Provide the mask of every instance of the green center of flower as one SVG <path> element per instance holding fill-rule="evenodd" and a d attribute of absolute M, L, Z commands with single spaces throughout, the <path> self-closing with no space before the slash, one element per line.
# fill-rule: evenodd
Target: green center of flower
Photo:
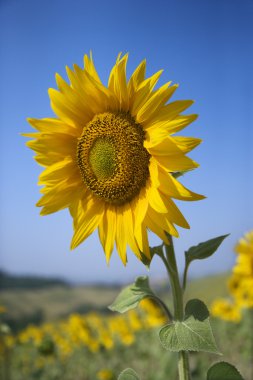
<path fill-rule="evenodd" d="M 105 180 L 112 176 L 116 168 L 117 159 L 116 150 L 112 142 L 106 138 L 102 137 L 95 140 L 90 150 L 89 159 L 91 167 L 97 179 L 101 180 Z"/>
<path fill-rule="evenodd" d="M 149 177 L 149 154 L 143 145 L 145 136 L 143 129 L 128 113 L 118 112 L 120 113 L 106 112 L 97 115 L 85 126 L 77 147 L 77 161 L 81 175 L 86 186 L 97 196 L 107 202 L 112 204 L 121 205 L 132 200 L 146 184 L 146 182 Z"/>

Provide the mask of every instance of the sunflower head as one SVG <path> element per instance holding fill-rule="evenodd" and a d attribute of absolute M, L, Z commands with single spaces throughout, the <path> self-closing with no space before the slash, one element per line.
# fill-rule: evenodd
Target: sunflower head
<path fill-rule="evenodd" d="M 175 173 L 191 170 L 199 165 L 185 155 L 200 143 L 200 139 L 173 135 L 196 119 L 196 115 L 181 115 L 183 111 L 191 105 L 192 101 L 180 101 L 168 102 L 177 87 L 169 82 L 155 90 L 161 71 L 148 78 L 145 77 L 146 62 L 142 61 L 127 81 L 126 72 L 128 55 L 119 55 L 109 77 L 107 87 L 102 83 L 95 68 L 92 57 L 84 56 L 84 69 L 74 65 L 73 69 L 66 68 L 70 83 L 65 82 L 57 73 L 56 78 L 58 90 L 50 89 L 49 94 L 52 108 L 56 115 L 56 118 L 28 119 L 29 123 L 38 131 L 24 135 L 33 139 L 26 144 L 36 152 L 35 160 L 45 168 L 40 177 L 39 184 L 43 185 L 41 198 L 37 205 L 42 208 L 42 216 L 68 207 L 73 218 L 74 232 L 71 248 L 75 248 L 97 229 L 108 262 L 115 244 L 124 265 L 127 260 L 127 245 L 141 261 L 151 261 L 151 255 L 148 242 L 147 229 L 151 230 L 168 244 L 166 233 L 179 236 L 175 226 L 190 227 L 172 199 L 187 200 L 198 200 L 204 198 L 184 187 L 175 177 Z"/>

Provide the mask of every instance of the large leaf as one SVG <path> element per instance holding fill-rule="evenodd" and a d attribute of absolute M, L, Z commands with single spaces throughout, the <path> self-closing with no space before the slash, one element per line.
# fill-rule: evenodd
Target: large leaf
<path fill-rule="evenodd" d="M 210 323 L 208 318 L 202 321 L 196 319 L 192 316 L 191 316 L 183 321 L 176 321 L 163 327 L 159 333 L 160 339 L 162 344 L 165 349 L 178 352 L 183 350 L 188 351 L 204 351 L 219 354 L 213 335 L 211 328 Z"/>
<path fill-rule="evenodd" d="M 123 289 L 113 303 L 109 307 L 110 310 L 119 312 L 123 313 L 138 306 L 139 302 L 145 298 L 150 297 L 156 297 L 150 288 L 148 278 L 147 276 L 141 276 L 136 279 L 135 283 Z"/>
<path fill-rule="evenodd" d="M 226 362 L 218 362 L 220 363 L 216 363 L 211 367 L 210 367 L 207 373 L 207 380 L 244 380 L 243 378 L 237 369 L 232 365 Z"/>
<path fill-rule="evenodd" d="M 138 376 L 135 371 L 129 368 L 126 369 L 122 372 L 121 373 L 118 378 L 118 380 L 140 380 Z"/>
<path fill-rule="evenodd" d="M 185 307 L 185 318 L 186 320 L 189 316 L 193 316 L 196 319 L 200 321 L 202 321 L 208 318 L 209 316 L 209 312 L 207 307 L 204 302 L 198 299 L 193 299 L 188 301 Z"/>
<path fill-rule="evenodd" d="M 201 243 L 196 246 L 191 247 L 188 251 L 185 252 L 185 256 L 187 265 L 192 261 L 198 259 L 204 259 L 212 255 L 218 248 L 224 239 L 228 236 L 228 234 L 222 236 L 211 239 L 205 242 Z"/>

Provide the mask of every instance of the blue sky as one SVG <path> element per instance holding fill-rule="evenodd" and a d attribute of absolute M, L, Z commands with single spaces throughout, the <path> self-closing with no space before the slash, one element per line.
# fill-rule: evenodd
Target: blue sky
<path fill-rule="evenodd" d="M 253 24 L 253 0 L 155 0 L 106 1 L 24 0 L 0 0 L 1 67 L 0 110 L 1 136 L 0 156 L 1 162 L 0 213 L 1 267 L 14 273 L 26 273 L 63 276 L 69 279 L 88 281 L 127 281 L 137 275 L 147 273 L 146 269 L 130 252 L 128 266 L 124 268 L 115 251 L 108 269 L 96 232 L 75 251 L 68 250 L 72 234 L 72 222 L 67 210 L 45 217 L 39 216 L 39 209 L 34 206 L 40 195 L 36 182 L 41 169 L 32 158 L 33 152 L 25 147 L 25 139 L 18 134 L 30 130 L 25 118 L 53 116 L 47 93 L 49 87 L 56 87 L 54 76 L 56 71 L 65 77 L 65 65 L 82 64 L 83 55 L 92 49 L 96 67 L 104 83 L 119 51 L 130 53 L 128 68 L 129 75 L 143 58 L 147 58 L 147 76 L 163 68 L 161 83 L 171 80 L 181 85 L 173 99 L 194 99 L 195 103 L 191 108 L 191 112 L 200 114 L 199 119 L 180 134 L 202 138 L 204 143 L 189 155 L 200 163 L 200 168 L 184 177 L 181 181 L 192 190 L 207 195 L 207 200 L 191 203 L 177 202 L 191 226 L 191 231 L 180 229 L 180 238 L 175 241 L 180 268 L 183 263 L 183 252 L 190 246 L 218 235 L 231 233 L 219 251 L 207 261 L 193 264 L 191 275 L 202 275 L 231 269 L 235 258 L 233 247 L 238 238 L 253 227 L 252 208 L 252 143 L 253 55 L 252 46 Z M 165 274 L 161 263 L 156 258 L 151 266 L 150 272 L 154 279 Z M 151 245 L 159 241 L 152 236 Z"/>

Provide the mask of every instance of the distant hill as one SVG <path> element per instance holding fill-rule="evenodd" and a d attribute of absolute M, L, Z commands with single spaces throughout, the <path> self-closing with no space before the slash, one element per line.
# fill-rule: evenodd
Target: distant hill
<path fill-rule="evenodd" d="M 61 279 L 57 278 L 49 278 L 37 276 L 28 276 L 14 275 L 7 273 L 3 271 L 0 271 L 0 290 L 15 289 L 31 289 L 29 290 L 35 289 L 48 288 L 54 286 L 59 286 L 68 287 L 69 283 Z"/>
<path fill-rule="evenodd" d="M 6 313 L 2 315 L 3 321 L 9 325 L 13 331 L 17 331 L 30 323 L 38 324 L 57 320 L 64 318 L 73 313 L 86 313 L 92 311 L 105 313 L 109 313 L 108 307 L 113 301 L 119 293 L 119 286 L 101 286 L 101 284 L 72 286 L 61 280 L 43 279 L 41 283 L 36 277 L 35 287 L 32 287 L 33 281 L 26 283 L 26 287 L 17 286 L 18 282 L 17 280 L 15 289 L 13 281 L 12 287 L 3 289 L 0 293 L 0 304 L 6 308 Z M 204 301 L 208 305 L 217 297 L 225 297 L 228 293 L 226 284 L 228 275 L 227 273 L 197 279 L 190 281 L 189 286 L 185 294 L 186 301 L 192 298 L 198 298 Z M 167 280 L 162 280 L 154 289 L 170 307 L 172 302 L 168 285 Z M 12 280 L 14 276 L 9 276 Z M 31 277 L 25 279 L 35 279 Z"/>

